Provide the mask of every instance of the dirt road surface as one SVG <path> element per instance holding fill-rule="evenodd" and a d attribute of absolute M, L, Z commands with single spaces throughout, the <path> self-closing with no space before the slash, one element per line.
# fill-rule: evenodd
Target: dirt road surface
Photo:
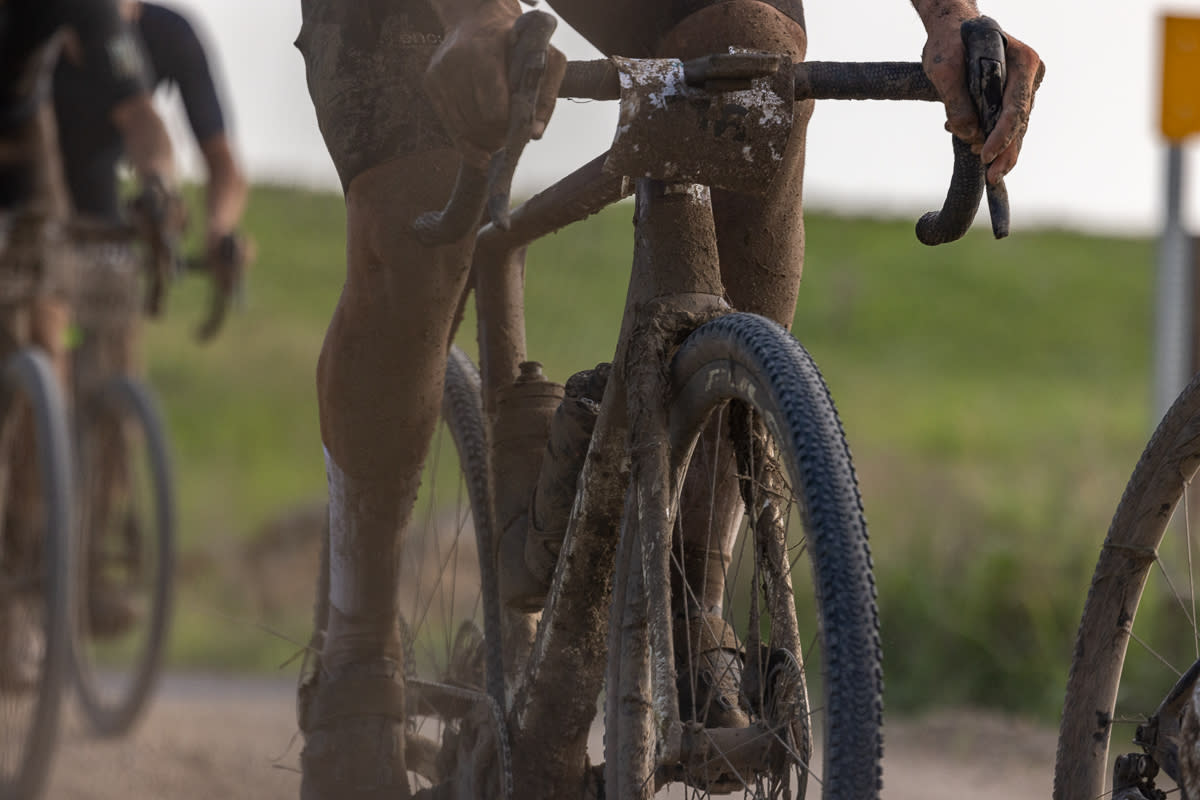
<path fill-rule="evenodd" d="M 88 734 L 74 711 L 68 716 L 47 797 L 56 800 L 218 800 L 229 798 L 264 800 L 297 800 L 299 787 L 298 756 L 301 743 L 295 729 L 293 688 L 284 680 L 171 676 L 163 685 L 155 703 L 136 731 L 124 740 L 98 740 Z M 890 800 L 991 800 L 1049 797 L 1055 744 L 1053 731 L 991 714 L 958 711 L 935 714 L 921 719 L 889 721 L 885 736 L 884 797 Z"/>

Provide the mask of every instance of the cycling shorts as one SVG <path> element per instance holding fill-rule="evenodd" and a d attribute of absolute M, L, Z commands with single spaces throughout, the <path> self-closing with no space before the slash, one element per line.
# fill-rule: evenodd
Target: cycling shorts
<path fill-rule="evenodd" d="M 422 89 L 421 79 L 430 58 L 443 38 L 439 19 L 426 0 L 302 0 L 303 24 L 296 44 L 304 56 L 308 85 L 320 128 L 344 189 L 360 173 L 387 160 L 453 146 Z M 603 52 L 634 57 L 652 57 L 661 37 L 687 16 L 720 0 L 550 0 L 555 11 Z M 801 0 L 763 0 L 802 25 Z"/>

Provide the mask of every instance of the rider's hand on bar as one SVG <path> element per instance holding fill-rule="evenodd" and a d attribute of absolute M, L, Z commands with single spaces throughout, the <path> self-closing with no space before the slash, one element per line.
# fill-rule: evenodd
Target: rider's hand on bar
<path fill-rule="evenodd" d="M 177 187 L 171 186 L 158 174 L 149 174 L 142 177 L 142 189 L 131 201 L 129 208 L 136 222 L 150 235 L 163 237 L 172 241 L 182 236 L 187 227 L 188 219 L 187 210 L 180 191 Z"/>
<path fill-rule="evenodd" d="M 424 87 L 435 109 L 468 164 L 485 168 L 491 155 L 504 146 L 509 113 L 508 55 L 512 42 L 512 25 L 522 11 L 516 0 L 487 0 L 460 14 L 456 13 L 454 0 L 435 1 L 447 35 L 432 58 L 424 77 Z M 557 49 L 550 47 L 547 66 L 536 106 L 533 139 L 540 138 L 552 114 L 558 88 L 566 68 L 566 59 Z"/>
<path fill-rule="evenodd" d="M 256 244 L 253 239 L 238 232 L 231 232 L 226 234 L 209 238 L 206 249 L 205 262 L 217 290 L 226 296 L 232 296 L 236 290 L 245 270 L 249 268 L 256 258 Z"/>
<path fill-rule="evenodd" d="M 1005 32 L 1007 78 L 1001 114 L 992 134 L 984 142 L 976 111 L 968 92 L 965 77 L 965 50 L 960 30 L 962 21 L 980 15 L 974 4 L 958 0 L 916 0 L 915 4 L 925 24 L 928 39 L 922 54 L 924 70 L 942 97 L 947 113 L 947 130 L 971 144 L 973 149 L 988 166 L 987 181 L 994 184 L 1015 167 L 1027 127 L 1035 93 L 1043 78 L 1046 67 L 1031 47 Z"/>

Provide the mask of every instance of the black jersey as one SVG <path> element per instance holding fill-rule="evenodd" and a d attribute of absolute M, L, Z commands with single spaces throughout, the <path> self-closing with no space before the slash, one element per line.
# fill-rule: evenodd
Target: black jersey
<path fill-rule="evenodd" d="M 74 49 L 80 64 L 94 77 L 93 94 L 98 99 L 111 105 L 148 88 L 145 63 L 135 37 L 120 17 L 115 0 L 4 0 L 0 5 L 0 140 L 18 136 L 30 125 L 40 104 L 48 100 L 52 64 L 43 63 L 56 33 L 65 29 L 71 31 L 78 46 Z M 10 208 L 27 200 L 32 190 L 33 164 L 8 164 L 0 168 L 0 208 Z"/>
<path fill-rule="evenodd" d="M 60 130 L 60 145 L 67 182 L 75 208 L 89 214 L 114 217 L 120 213 L 116 167 L 123 154 L 123 143 L 120 133 L 110 119 L 111 106 L 95 96 L 94 75 L 65 59 L 59 63 L 54 76 L 54 102 Z M 204 49 L 195 31 L 185 17 L 165 7 L 142 2 L 136 26 L 154 86 L 173 85 L 179 89 L 195 139 L 199 142 L 225 130 L 225 121 Z"/>

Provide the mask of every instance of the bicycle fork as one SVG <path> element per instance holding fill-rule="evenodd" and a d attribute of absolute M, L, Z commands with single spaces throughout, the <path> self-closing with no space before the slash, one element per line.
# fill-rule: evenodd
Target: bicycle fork
<path fill-rule="evenodd" d="M 656 740 L 649 730 L 631 732 L 629 741 L 616 741 L 616 731 L 608 731 L 610 753 L 640 748 L 647 775 L 658 758 L 677 758 L 681 732 L 675 688 L 669 569 L 673 500 L 683 476 L 670 474 L 665 408 L 668 358 L 675 347 L 695 326 L 729 309 L 724 301 L 708 189 L 699 186 L 640 180 L 637 191 L 634 264 L 616 356 L 580 484 L 582 489 L 566 534 L 555 583 L 523 681 L 510 716 L 515 771 L 524 776 L 539 776 L 529 791 L 546 796 L 568 793 L 583 780 L 587 737 L 595 712 L 595 701 L 606 679 L 603 663 L 610 663 L 608 701 L 648 726 L 658 724 L 667 732 L 668 752 L 655 754 L 646 743 Z M 611 584 L 600 576 L 613 575 L 617 548 L 637 547 L 641 557 L 626 562 L 643 565 L 640 574 L 616 574 Z M 620 675 L 621 665 L 647 665 L 652 651 L 658 696 L 650 697 L 650 673 Z M 618 788 L 611 774 L 605 786 L 607 796 L 636 797 L 654 784 Z M 574 690 L 569 697 L 534 693 L 530 687 L 570 684 Z M 546 758 L 546 741 L 567 742 L 560 752 L 576 755 L 563 761 Z M 607 642 L 601 622 L 614 595 Z M 625 646 L 621 658 L 605 659 L 610 646 Z M 613 534 L 625 519 L 618 543 Z"/>

